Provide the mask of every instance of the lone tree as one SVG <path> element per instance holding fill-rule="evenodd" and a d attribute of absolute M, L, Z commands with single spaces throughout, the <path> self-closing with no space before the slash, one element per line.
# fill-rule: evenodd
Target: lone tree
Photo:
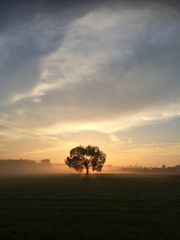
<path fill-rule="evenodd" d="M 88 145 L 87 147 L 79 146 L 74 148 L 70 151 L 70 155 L 66 158 L 65 163 L 71 168 L 73 168 L 80 173 L 85 169 L 86 171 L 86 175 L 90 174 L 89 173 L 89 169 L 92 168 L 93 172 L 94 171 L 100 172 L 101 171 L 106 159 L 106 154 L 105 154 L 101 151 L 100 151 L 99 147 L 95 146 L 92 146 Z"/>

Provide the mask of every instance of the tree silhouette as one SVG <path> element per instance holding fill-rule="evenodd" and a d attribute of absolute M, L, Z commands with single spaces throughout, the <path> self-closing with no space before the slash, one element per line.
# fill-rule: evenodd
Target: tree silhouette
<path fill-rule="evenodd" d="M 101 151 L 100 151 L 99 147 L 95 146 L 92 146 L 88 145 L 87 147 L 79 146 L 74 148 L 70 151 L 70 155 L 66 158 L 65 162 L 70 168 L 74 168 L 77 171 L 81 173 L 85 168 L 86 172 L 86 176 L 87 175 L 89 174 L 89 170 L 91 167 L 93 171 L 101 172 L 99 171 L 101 171 L 106 159 L 106 154 L 105 154 Z"/>

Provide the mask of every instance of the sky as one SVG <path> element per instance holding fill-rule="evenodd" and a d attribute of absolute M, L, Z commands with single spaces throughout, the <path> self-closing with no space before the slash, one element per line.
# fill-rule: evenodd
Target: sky
<path fill-rule="evenodd" d="M 80 145 L 96 145 L 107 154 L 107 164 L 119 166 L 124 165 L 155 166 L 180 164 L 180 20 L 180 4 L 176 1 L 124 1 L 107 0 L 87 1 L 52 1 L 48 0 L 26 1 L 9 0 L 1 2 L 0 15 L 0 158 L 25 158 L 37 160 L 49 157 L 53 163 L 63 163 L 71 148 Z"/>

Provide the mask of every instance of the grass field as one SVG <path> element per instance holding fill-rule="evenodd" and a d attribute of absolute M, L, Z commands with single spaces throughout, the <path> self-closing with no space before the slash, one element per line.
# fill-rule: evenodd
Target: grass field
<path fill-rule="evenodd" d="M 0 239 L 37 240 L 52 240 L 56 239 L 63 240 L 79 240 L 98 239 L 117 240 L 121 239 L 126 240 L 130 239 L 145 240 L 176 240 L 180 239 L 180 176 L 154 175 L 149 176 L 137 175 L 94 175 L 87 177 L 76 175 L 65 176 L 57 175 L 51 175 L 47 176 L 35 176 L 0 178 Z"/>

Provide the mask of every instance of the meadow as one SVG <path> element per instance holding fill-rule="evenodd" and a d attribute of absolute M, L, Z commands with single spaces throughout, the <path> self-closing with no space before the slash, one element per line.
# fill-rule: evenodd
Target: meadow
<path fill-rule="evenodd" d="M 180 176 L 175 175 L 92 175 L 88 177 L 77 175 L 57 175 L 52 175 L 33 176 L 3 177 L 0 178 L 0 240 L 12 240 L 16 239 L 21 240 L 54 240 L 58 239 L 65 240 L 81 240 L 98 239 L 117 240 L 121 239 L 126 240 L 173 240 L 180 239 Z"/>

